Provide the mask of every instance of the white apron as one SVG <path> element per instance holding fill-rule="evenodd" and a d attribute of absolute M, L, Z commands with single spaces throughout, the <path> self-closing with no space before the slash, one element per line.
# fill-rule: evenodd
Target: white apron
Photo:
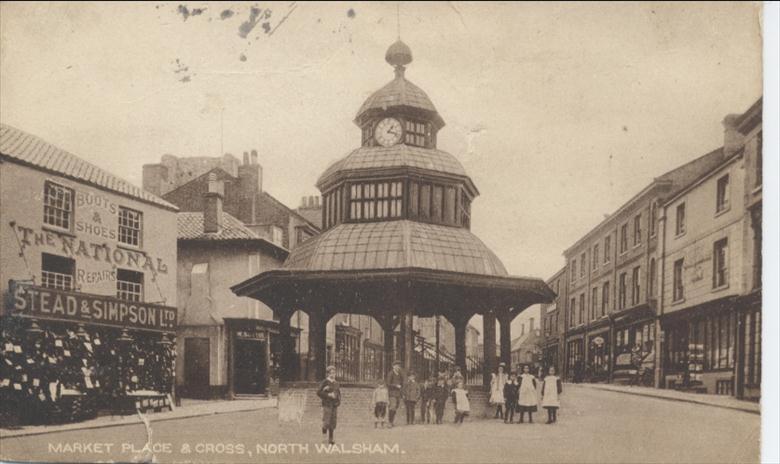
<path fill-rule="evenodd" d="M 507 380 L 507 375 L 504 373 L 499 373 L 501 374 L 493 373 L 491 381 L 491 390 L 489 402 L 493 405 L 500 405 L 504 403 L 503 391 L 503 387 Z"/>
<path fill-rule="evenodd" d="M 550 407 L 559 408 L 560 406 L 558 391 L 557 386 L 558 377 L 553 375 L 548 375 L 544 380 L 542 387 L 542 401 L 541 403 L 542 407 Z"/>
<path fill-rule="evenodd" d="M 534 376 L 530 374 L 522 374 L 521 377 L 522 380 L 519 392 L 518 405 L 522 407 L 536 407 L 537 403 L 537 392 L 533 384 Z"/>

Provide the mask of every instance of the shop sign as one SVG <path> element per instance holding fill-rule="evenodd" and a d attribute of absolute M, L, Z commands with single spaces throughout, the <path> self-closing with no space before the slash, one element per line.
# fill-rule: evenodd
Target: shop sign
<path fill-rule="evenodd" d="M 604 345 L 605 341 L 603 337 L 599 336 L 597 337 L 595 337 L 592 341 L 592 343 L 599 347 L 603 345 Z"/>
<path fill-rule="evenodd" d="M 238 338 L 264 341 L 266 337 L 265 332 L 251 331 L 236 331 L 236 335 Z"/>
<path fill-rule="evenodd" d="M 93 323 L 128 328 L 163 331 L 174 331 L 177 324 L 177 308 L 141 302 L 126 301 L 111 297 L 58 290 L 17 283 L 11 287 L 12 293 L 10 308 L 11 312 L 24 316 L 46 319 L 68 320 L 83 323 Z"/>

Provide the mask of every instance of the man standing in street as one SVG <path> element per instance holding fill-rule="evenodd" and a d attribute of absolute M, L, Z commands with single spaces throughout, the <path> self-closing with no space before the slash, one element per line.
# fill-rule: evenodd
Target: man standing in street
<path fill-rule="evenodd" d="M 390 427 L 394 427 L 394 421 L 397 410 L 400 404 L 401 398 L 402 388 L 405 383 L 404 375 L 401 369 L 401 365 L 399 361 L 395 361 L 392 368 L 387 377 L 387 385 L 389 397 L 389 405 L 388 418 Z"/>

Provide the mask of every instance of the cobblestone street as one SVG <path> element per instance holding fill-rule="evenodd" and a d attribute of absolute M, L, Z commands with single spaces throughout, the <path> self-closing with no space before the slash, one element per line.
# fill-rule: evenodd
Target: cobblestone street
<path fill-rule="evenodd" d="M 400 426 L 387 430 L 356 427 L 341 422 L 336 432 L 337 449 L 322 448 L 320 432 L 313 421 L 302 426 L 277 423 L 275 408 L 152 423 L 152 442 L 156 444 L 156 462 L 435 462 L 438 456 L 449 456 L 448 462 L 708 462 L 757 462 L 759 454 L 760 415 L 703 405 L 637 396 L 567 385 L 558 424 L 547 426 L 539 413 L 534 424 L 506 425 L 498 421 L 471 421 L 459 426 L 453 424 Z M 2 460 L 69 461 L 134 461 L 151 457 L 142 451 L 147 437 L 141 421 L 136 425 L 131 425 L 2 439 Z M 83 453 L 77 450 L 78 445 L 106 444 Z M 452 409 L 447 409 L 446 420 L 452 421 Z M 191 453 L 181 453 L 188 446 Z"/>

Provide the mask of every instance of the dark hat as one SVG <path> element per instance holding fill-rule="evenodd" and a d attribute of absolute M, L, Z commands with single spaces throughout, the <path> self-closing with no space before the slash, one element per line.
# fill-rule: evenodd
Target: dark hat
<path fill-rule="evenodd" d="M 326 373 L 335 372 L 336 372 L 336 367 L 333 365 L 328 365 L 326 369 Z"/>

